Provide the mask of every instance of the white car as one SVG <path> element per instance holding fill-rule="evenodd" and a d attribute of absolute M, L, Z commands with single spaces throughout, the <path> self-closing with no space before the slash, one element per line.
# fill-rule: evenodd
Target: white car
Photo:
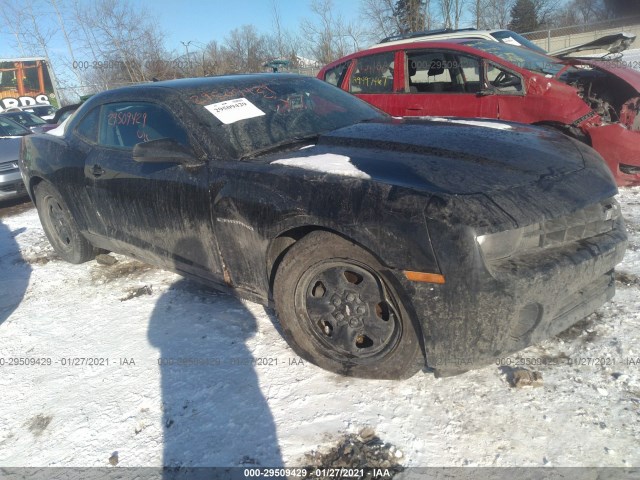
<path fill-rule="evenodd" d="M 8 113 L 16 111 L 24 111 L 32 113 L 37 116 L 44 120 L 48 120 L 53 119 L 57 109 L 51 105 L 47 104 L 39 104 L 35 105 L 32 105 L 16 107 L 12 107 L 3 111 Z"/>
<path fill-rule="evenodd" d="M 389 37 L 382 40 L 376 46 L 383 46 L 423 41 L 476 38 L 499 42 L 528 48 L 537 52 L 560 57 L 580 51 L 604 49 L 610 53 L 618 53 L 627 49 L 634 41 L 636 36 L 632 34 L 620 33 L 603 36 L 593 41 L 555 51 L 548 53 L 542 48 L 516 32 L 502 29 L 490 30 L 478 30 L 474 28 L 464 28 L 462 29 L 445 29 L 417 32 Z"/>

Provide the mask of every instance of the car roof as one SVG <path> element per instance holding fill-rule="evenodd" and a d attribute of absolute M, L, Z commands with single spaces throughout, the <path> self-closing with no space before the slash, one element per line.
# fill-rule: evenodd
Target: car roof
<path fill-rule="evenodd" d="M 500 29 L 488 30 L 478 30 L 474 28 L 469 28 L 465 29 L 447 29 L 435 30 L 424 32 L 419 32 L 402 36 L 394 36 L 385 38 L 371 47 L 387 45 L 395 45 L 411 43 L 422 41 L 429 41 L 444 40 L 446 41 L 459 39 L 461 38 L 476 39 L 480 38 L 495 41 L 491 34 L 497 32 L 504 31 Z"/>
<path fill-rule="evenodd" d="M 172 97 L 181 97 L 183 101 L 193 94 L 211 91 L 211 93 L 222 90 L 231 92 L 236 89 L 240 98 L 243 94 L 242 88 L 256 88 L 260 86 L 267 86 L 275 81 L 298 79 L 304 79 L 315 82 L 320 81 L 316 78 L 307 76 L 289 73 L 256 73 L 254 74 L 241 74 L 167 80 L 149 82 L 107 90 L 93 95 L 81 104 L 77 110 L 77 118 L 81 118 L 85 112 L 99 105 L 112 102 L 156 99 L 162 98 L 167 101 Z"/>
<path fill-rule="evenodd" d="M 189 78 L 160 81 L 130 86 L 123 89 L 142 89 L 152 87 L 162 87 L 180 91 L 183 90 L 195 90 L 210 87 L 226 87 L 233 86 L 239 82 L 245 83 L 247 81 L 253 80 L 257 82 L 267 83 L 275 79 L 288 78 L 304 78 L 311 79 L 315 78 L 296 74 L 286 73 L 256 73 L 252 74 L 241 74 L 207 77 Z"/>

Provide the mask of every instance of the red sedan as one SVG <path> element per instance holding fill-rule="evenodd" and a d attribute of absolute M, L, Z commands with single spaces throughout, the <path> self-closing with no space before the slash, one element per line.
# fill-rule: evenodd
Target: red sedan
<path fill-rule="evenodd" d="M 640 184 L 640 73 L 621 61 L 567 58 L 561 59 L 507 44 L 475 39 L 462 39 L 446 42 L 419 42 L 376 47 L 347 56 L 324 67 L 318 77 L 356 95 L 393 116 L 444 116 L 490 118 L 554 127 L 594 147 L 606 161 L 620 186 Z"/>

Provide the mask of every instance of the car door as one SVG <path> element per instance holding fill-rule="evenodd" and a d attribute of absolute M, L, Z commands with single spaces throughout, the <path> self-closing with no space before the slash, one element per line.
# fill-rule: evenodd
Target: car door
<path fill-rule="evenodd" d="M 517 72 L 502 65 L 489 61 L 485 61 L 485 75 L 486 93 L 496 99 L 498 103 L 498 111 L 497 118 L 502 120 L 526 123 L 530 123 L 538 119 L 529 115 L 531 103 L 535 103 L 540 100 L 532 96 L 527 97 L 524 78 Z"/>
<path fill-rule="evenodd" d="M 343 88 L 365 101 L 392 115 L 398 115 L 396 102 L 401 85 L 396 76 L 396 69 L 395 65 L 396 51 L 388 51 L 359 57 L 349 66 L 349 74 L 342 84 Z"/>
<path fill-rule="evenodd" d="M 106 239 L 120 251 L 172 269 L 222 281 L 222 264 L 211 220 L 208 170 L 204 161 L 200 167 L 188 167 L 175 163 L 140 163 L 133 160 L 133 148 L 136 144 L 162 138 L 170 138 L 194 152 L 193 140 L 184 124 L 163 106 L 152 102 L 129 101 L 104 104 L 94 109 L 77 127 L 80 134 L 86 122 L 97 133 L 97 142 L 87 151 L 84 168 L 85 188 L 95 215 L 88 223 L 90 232 Z"/>
<path fill-rule="evenodd" d="M 447 50 L 424 49 L 426 50 L 409 50 L 405 51 L 403 76 L 404 84 L 403 92 L 398 98 L 396 115 L 407 116 L 450 116 L 496 118 L 498 114 L 498 100 L 492 95 L 486 95 L 482 75 L 482 63 L 479 57 Z"/>

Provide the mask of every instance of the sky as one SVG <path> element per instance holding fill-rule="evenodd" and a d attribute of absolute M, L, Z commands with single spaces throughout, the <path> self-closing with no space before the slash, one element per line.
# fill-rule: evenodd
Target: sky
<path fill-rule="evenodd" d="M 262 33 L 270 33 L 273 28 L 272 0 L 202 1 L 187 0 L 185 4 L 190 8 L 177 9 L 175 0 L 141 0 L 148 8 L 156 14 L 161 26 L 167 33 L 167 47 L 171 49 L 181 47 L 181 41 L 186 42 L 190 40 L 205 44 L 212 40 L 222 41 L 230 31 L 243 25 L 252 24 Z M 285 29 L 296 31 L 301 20 L 311 16 L 308 6 L 308 0 L 277 0 L 282 22 Z M 358 16 L 359 0 L 340 1 L 334 0 L 334 10 L 342 15 L 345 20 L 356 20 Z"/>
<path fill-rule="evenodd" d="M 190 48 L 201 46 L 212 40 L 222 42 L 230 31 L 243 25 L 252 24 L 262 33 L 269 33 L 272 29 L 272 0 L 215 0 L 211 1 L 193 0 L 180 1 L 172 0 L 132 0 L 133 4 L 143 7 L 155 15 L 161 29 L 166 34 L 165 45 L 169 51 L 185 49 L 181 42 L 192 42 Z M 303 18 L 311 16 L 308 8 L 309 0 L 276 0 L 280 12 L 283 28 L 297 32 L 299 23 Z M 341 1 L 334 0 L 334 10 L 342 15 L 345 20 L 358 20 L 359 0 Z M 0 34 L 0 58 L 9 58 L 20 56 L 10 33 L 4 29 Z M 52 46 L 54 50 L 62 53 L 66 48 L 61 37 Z M 56 26 L 55 16 L 50 16 L 49 20 Z M 84 3 L 88 0 L 79 0 Z"/>

